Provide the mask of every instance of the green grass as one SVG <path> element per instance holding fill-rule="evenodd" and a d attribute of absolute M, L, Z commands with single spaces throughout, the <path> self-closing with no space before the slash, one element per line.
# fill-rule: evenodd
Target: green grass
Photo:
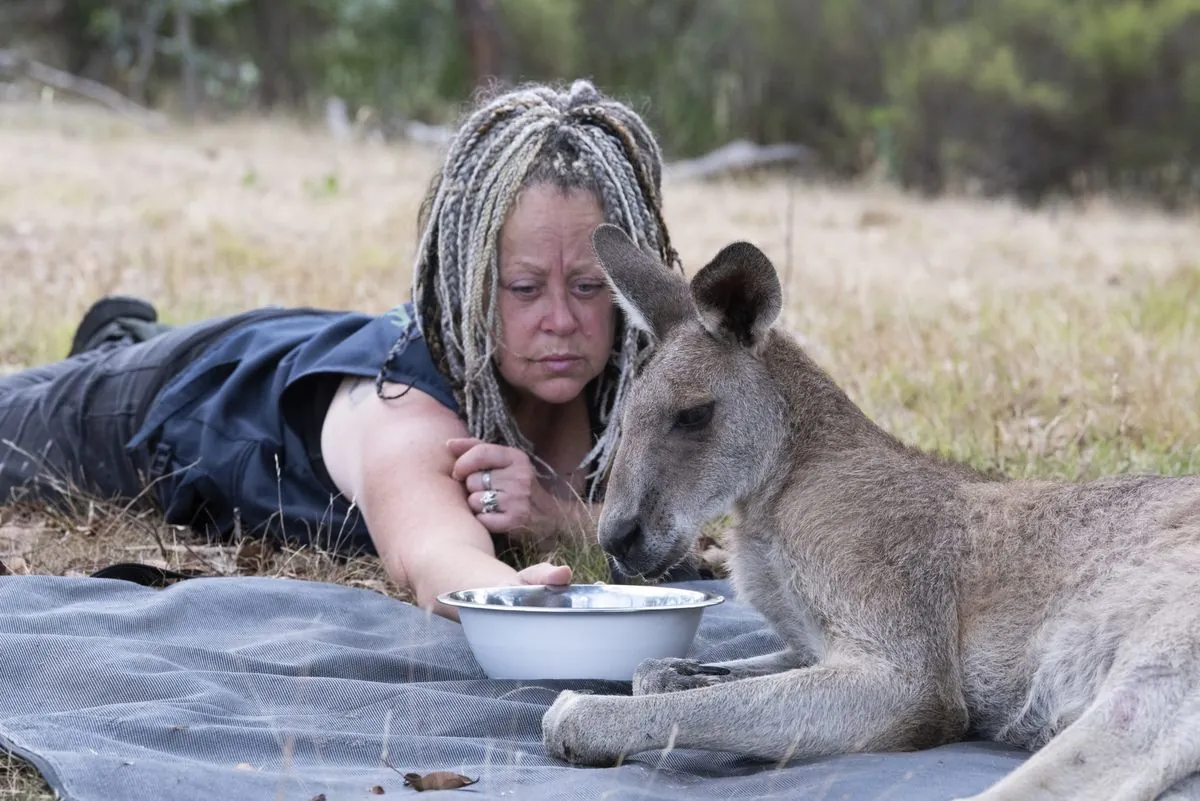
<path fill-rule="evenodd" d="M 843 368 L 861 372 L 859 401 L 876 420 L 908 442 L 980 468 L 1018 477 L 1052 477 L 1072 480 L 1133 471 L 1175 474 L 1194 470 L 1200 455 L 1200 410 L 1191 400 L 1200 381 L 1200 366 L 1193 357 L 1196 343 L 1195 296 L 1200 284 L 1200 270 L 1190 266 L 1143 282 L 1131 291 L 1002 295 L 986 300 L 972 316 L 892 319 L 874 334 L 885 341 L 908 340 L 915 347 L 896 350 L 885 365 Z"/>

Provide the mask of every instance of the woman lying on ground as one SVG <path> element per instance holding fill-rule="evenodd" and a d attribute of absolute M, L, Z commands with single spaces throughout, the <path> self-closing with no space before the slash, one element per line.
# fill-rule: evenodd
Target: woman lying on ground
<path fill-rule="evenodd" d="M 78 491 L 115 499 L 143 498 L 157 504 L 168 520 L 209 534 L 273 536 L 342 553 L 376 552 L 395 583 L 412 591 L 418 603 L 453 618 L 453 610 L 436 603 L 437 594 L 459 588 L 517 583 L 568 583 L 571 567 L 541 562 L 518 572 L 497 557 L 493 535 L 542 544 L 565 532 L 591 531 L 617 437 L 617 411 L 645 342 L 622 322 L 590 244 L 591 231 L 602 221 L 615 222 L 668 265 L 678 264 L 661 215 L 661 152 L 644 122 L 633 111 L 579 80 L 566 91 L 531 85 L 483 101 L 464 119 L 422 204 L 412 301 L 381 315 L 309 309 L 262 309 L 172 329 L 158 323 L 153 306 L 133 298 L 104 298 L 84 317 L 69 359 L 0 378 L 0 499 L 54 498 Z"/>

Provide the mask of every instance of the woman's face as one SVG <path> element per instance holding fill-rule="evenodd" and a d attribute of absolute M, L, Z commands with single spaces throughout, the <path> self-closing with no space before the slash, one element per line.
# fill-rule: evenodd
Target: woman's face
<path fill-rule="evenodd" d="M 497 358 L 500 374 L 517 392 L 550 403 L 564 403 L 577 397 L 589 382 L 603 371 L 612 350 L 615 312 L 610 291 L 591 247 L 591 233 L 605 218 L 596 196 L 585 190 L 564 191 L 554 185 L 540 184 L 523 189 L 502 227 L 499 246 L 499 286 L 498 307 L 501 329 Z"/>

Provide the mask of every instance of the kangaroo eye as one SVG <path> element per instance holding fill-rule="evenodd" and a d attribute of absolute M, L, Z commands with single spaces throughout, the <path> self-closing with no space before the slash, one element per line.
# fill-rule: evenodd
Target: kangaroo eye
<path fill-rule="evenodd" d="M 684 409 L 677 413 L 674 425 L 675 428 L 690 431 L 697 431 L 707 426 L 711 422 L 715 402 L 709 402 L 704 404 Z"/>

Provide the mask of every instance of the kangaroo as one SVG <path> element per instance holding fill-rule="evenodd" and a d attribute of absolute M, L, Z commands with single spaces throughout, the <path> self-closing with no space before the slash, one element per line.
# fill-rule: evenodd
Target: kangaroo
<path fill-rule="evenodd" d="M 874 424 L 776 322 L 782 306 L 782 289 L 772 262 L 754 245 L 740 241 L 724 248 L 688 282 L 637 248 L 619 228 L 603 224 L 592 242 L 627 320 L 650 335 L 654 346 L 630 389 L 598 533 L 601 545 L 626 573 L 657 577 L 686 556 L 704 522 L 729 509 L 736 517 L 728 542 L 733 588 L 762 614 L 788 647 L 776 654 L 708 666 L 684 659 L 650 660 L 637 667 L 630 697 L 562 692 L 542 718 L 544 749 L 553 757 L 582 764 L 613 764 L 628 754 L 671 747 L 722 750 L 772 762 L 852 752 L 923 749 L 974 736 L 1034 751 L 1026 762 L 970 801 L 1200 799 L 1200 733 L 1200 477 L 1120 476 L 1083 483 L 998 479 L 906 446 Z"/>

